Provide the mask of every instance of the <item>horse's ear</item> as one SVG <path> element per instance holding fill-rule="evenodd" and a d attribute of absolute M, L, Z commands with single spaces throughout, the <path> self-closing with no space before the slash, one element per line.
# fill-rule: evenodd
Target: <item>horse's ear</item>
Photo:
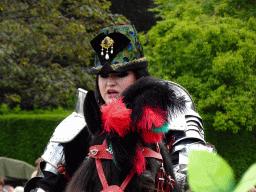
<path fill-rule="evenodd" d="M 102 131 L 102 129 L 101 124 L 102 124 L 100 108 L 96 101 L 95 96 L 93 91 L 89 90 L 84 101 L 83 111 L 84 113 L 85 120 L 87 124 L 88 129 L 91 134 L 94 135 L 100 134 Z"/>

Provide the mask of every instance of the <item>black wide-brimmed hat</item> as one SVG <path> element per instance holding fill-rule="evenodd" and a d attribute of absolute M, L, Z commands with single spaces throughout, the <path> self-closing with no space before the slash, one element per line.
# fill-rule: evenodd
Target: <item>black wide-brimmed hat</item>
<path fill-rule="evenodd" d="M 96 53 L 95 63 L 95 67 L 92 68 L 92 72 L 95 74 L 105 74 L 113 72 L 122 72 L 131 70 L 136 69 L 146 68 L 148 66 L 148 62 L 144 56 L 143 48 L 139 40 L 138 34 L 134 26 L 130 25 L 119 25 L 121 26 L 116 26 L 102 29 L 99 35 L 94 38 L 91 42 L 91 44 Z"/>

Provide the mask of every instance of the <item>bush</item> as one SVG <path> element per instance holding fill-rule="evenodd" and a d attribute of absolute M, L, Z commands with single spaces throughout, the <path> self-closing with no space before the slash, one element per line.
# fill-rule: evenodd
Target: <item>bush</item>
<path fill-rule="evenodd" d="M 9 114 L 0 116 L 0 125 L 1 123 L 0 132 L 1 132 L 0 137 L 1 142 L 0 146 L 1 156 L 17 159 L 30 163 L 32 165 L 34 165 L 35 160 L 42 155 L 45 148 L 49 140 L 58 124 L 68 115 L 64 113 L 55 114 L 51 114 Z"/>
<path fill-rule="evenodd" d="M 45 110 L 41 109 L 36 105 L 34 106 L 34 110 L 32 111 L 21 110 L 20 105 L 17 105 L 15 108 L 11 109 L 9 108 L 8 104 L 2 103 L 2 105 L 0 107 L 0 115 L 16 114 L 23 115 L 29 115 L 40 114 L 57 115 L 61 114 L 62 115 L 66 115 L 71 113 L 73 111 L 71 110 L 66 110 L 59 106 L 57 108 L 53 109 L 49 108 L 49 107 Z"/>
<path fill-rule="evenodd" d="M 209 114 L 203 120 L 217 130 L 225 130 L 230 129 L 236 132 L 243 129 L 252 130 L 256 125 L 256 121 L 253 117 L 256 115 L 256 99 L 255 95 L 256 85 L 255 67 L 256 49 L 256 36 L 254 32 L 248 29 L 248 25 L 254 25 L 251 21 L 247 22 L 229 17 L 224 18 L 215 16 L 210 16 L 204 13 L 200 1 L 183 1 L 175 6 L 172 0 L 172 6 L 164 9 L 160 15 L 164 13 L 165 19 L 161 21 L 146 34 L 141 36 L 145 44 L 144 48 L 150 64 L 149 70 L 155 76 L 166 79 L 175 81 L 185 87 L 192 95 L 197 105 L 197 108 L 200 114 Z"/>

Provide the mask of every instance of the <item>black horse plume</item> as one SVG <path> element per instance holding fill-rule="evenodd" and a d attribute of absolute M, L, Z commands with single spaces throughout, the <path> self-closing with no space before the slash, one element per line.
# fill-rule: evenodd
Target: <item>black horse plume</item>
<path fill-rule="evenodd" d="M 134 166 L 136 166 L 137 173 L 140 174 L 145 170 L 145 159 L 137 148 L 140 141 L 146 144 L 154 144 L 162 141 L 165 133 L 168 132 L 168 118 L 170 118 L 185 110 L 185 101 L 183 97 L 176 96 L 175 91 L 171 85 L 166 81 L 152 77 L 145 77 L 141 78 L 127 89 L 125 91 L 118 100 L 103 105 L 101 109 L 102 113 L 104 130 L 108 132 L 107 140 L 113 147 L 115 161 L 118 167 L 130 169 Z"/>
<path fill-rule="evenodd" d="M 149 76 L 140 78 L 137 82 L 132 85 L 128 89 L 123 92 L 123 100 L 126 104 L 128 108 L 132 109 L 132 119 L 135 125 L 137 124 L 139 119 L 141 119 L 143 113 L 143 109 L 147 106 L 151 108 L 158 108 L 164 111 L 167 111 L 170 116 L 174 116 L 181 112 L 185 110 L 185 99 L 182 97 L 178 97 L 175 93 L 174 87 L 167 81 Z"/>

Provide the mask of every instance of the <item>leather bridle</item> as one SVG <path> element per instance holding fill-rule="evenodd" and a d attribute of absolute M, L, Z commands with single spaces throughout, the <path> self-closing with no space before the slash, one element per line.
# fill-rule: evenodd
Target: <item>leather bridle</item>
<path fill-rule="evenodd" d="M 125 189 L 133 177 L 136 172 L 135 168 L 132 168 L 132 169 L 123 182 L 120 187 L 116 185 L 113 185 L 109 186 L 105 176 L 104 171 L 102 165 L 101 159 L 113 160 L 113 156 L 109 150 L 106 140 L 105 139 L 102 145 L 97 145 L 90 147 L 89 154 L 89 156 L 95 159 L 96 166 L 97 170 L 103 189 L 101 192 L 124 192 Z M 157 186 L 156 191 L 168 192 L 174 187 L 175 183 L 175 181 L 170 177 L 172 176 L 167 175 L 163 166 L 163 159 L 161 154 L 160 151 L 159 145 L 157 143 L 157 152 L 154 151 L 149 148 L 141 146 L 140 147 L 145 158 L 154 158 L 160 161 L 161 165 L 161 167 L 157 175 Z"/>

